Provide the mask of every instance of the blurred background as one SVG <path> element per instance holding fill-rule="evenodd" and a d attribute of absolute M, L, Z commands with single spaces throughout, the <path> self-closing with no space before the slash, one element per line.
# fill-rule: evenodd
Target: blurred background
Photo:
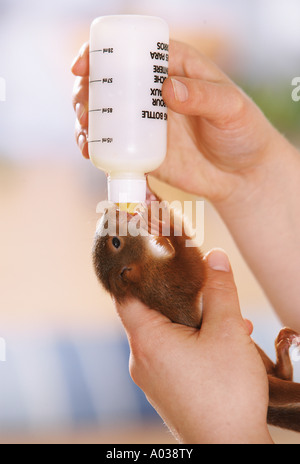
<path fill-rule="evenodd" d="M 6 362 L 0 362 L 0 443 L 174 443 L 172 436 L 128 375 L 128 345 L 110 299 L 98 285 L 91 265 L 91 246 L 97 219 L 96 204 L 106 196 L 106 177 L 82 157 L 75 143 L 74 132 L 75 117 L 72 109 L 71 96 L 74 79 L 70 71 L 70 66 L 82 43 L 88 40 L 90 23 L 97 16 L 112 14 L 141 14 L 162 16 L 169 24 L 172 38 L 189 43 L 216 61 L 257 103 L 276 126 L 294 143 L 300 146 L 300 103 L 291 101 L 292 79 L 300 74 L 300 2 L 296 0 L 150 0 L 50 0 L 0 0 L 0 76 L 6 81 L 6 101 L 0 101 L 0 206 L 1 228 L 0 253 L 0 336 L 6 340 Z M 215 246 L 227 249 L 234 268 L 243 312 L 254 324 L 254 340 L 274 359 L 274 340 L 281 326 L 264 295 L 239 253 L 223 224 L 210 204 L 205 202 L 205 251 Z M 271 429 L 276 443 L 300 443 L 299 435 Z M 168 200 L 189 198 L 182 193 L 161 184 L 154 183 L 160 194 Z M 296 380 L 300 381 L 299 361 L 295 366 Z"/>

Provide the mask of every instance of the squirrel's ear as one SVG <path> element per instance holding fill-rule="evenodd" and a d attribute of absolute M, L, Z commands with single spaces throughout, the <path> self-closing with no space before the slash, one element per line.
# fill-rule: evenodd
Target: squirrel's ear
<path fill-rule="evenodd" d="M 158 258 L 170 258 L 174 257 L 175 254 L 175 250 L 170 240 L 166 237 L 162 236 L 163 237 L 155 236 L 150 236 L 148 241 L 148 245 L 150 253 L 155 257 Z"/>

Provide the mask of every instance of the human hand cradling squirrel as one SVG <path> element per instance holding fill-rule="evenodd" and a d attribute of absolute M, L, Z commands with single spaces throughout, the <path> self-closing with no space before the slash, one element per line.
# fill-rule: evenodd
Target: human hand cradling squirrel
<path fill-rule="evenodd" d="M 200 330 L 174 323 L 157 311 L 151 310 L 138 301 L 133 300 L 123 305 L 116 305 L 127 334 L 131 350 L 130 363 L 131 377 L 142 390 L 178 440 L 185 443 L 272 443 L 267 427 L 266 417 L 269 399 L 268 382 L 265 368 L 256 348 L 250 337 L 252 325 L 241 316 L 237 292 L 230 264 L 225 253 L 220 250 L 214 250 L 205 257 L 208 264 L 208 274 L 203 296 L 203 322 Z"/>

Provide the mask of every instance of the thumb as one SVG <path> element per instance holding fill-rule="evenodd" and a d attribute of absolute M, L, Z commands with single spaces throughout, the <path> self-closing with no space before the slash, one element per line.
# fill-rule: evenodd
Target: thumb
<path fill-rule="evenodd" d="M 216 331 L 223 326 L 225 321 L 236 322 L 241 322 L 244 326 L 248 334 L 249 330 L 247 324 L 243 320 L 241 313 L 237 291 L 229 259 L 224 251 L 220 249 L 214 249 L 206 255 L 207 269 L 207 280 L 203 294 L 203 329 L 209 327 Z"/>
<path fill-rule="evenodd" d="M 212 120 L 217 123 L 224 123 L 228 118 L 229 114 L 231 119 L 238 115 L 244 104 L 245 99 L 242 92 L 231 81 L 217 82 L 212 82 L 198 79 L 194 79 L 183 77 L 173 77 L 166 79 L 163 85 L 163 91 L 162 96 L 167 106 L 172 110 L 181 114 L 200 116 Z"/>

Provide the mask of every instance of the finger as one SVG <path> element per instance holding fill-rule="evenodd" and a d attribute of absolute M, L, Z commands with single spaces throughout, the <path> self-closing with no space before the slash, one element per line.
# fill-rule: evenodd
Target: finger
<path fill-rule="evenodd" d="M 88 96 L 89 92 L 88 85 L 88 77 L 77 77 L 74 84 L 72 100 L 73 102 L 73 106 L 75 110 L 77 118 L 80 124 L 83 128 L 87 130 L 88 124 Z"/>
<path fill-rule="evenodd" d="M 140 335 L 140 334 L 150 330 L 156 326 L 156 327 L 163 324 L 168 324 L 172 325 L 172 322 L 166 317 L 157 311 L 150 309 L 142 303 L 140 301 L 132 299 L 123 304 L 115 303 L 116 309 L 124 326 L 129 339 L 133 339 Z"/>
<path fill-rule="evenodd" d="M 219 249 L 213 249 L 205 258 L 207 265 L 207 280 L 203 294 L 203 329 L 206 325 L 212 327 L 214 331 L 222 327 L 225 321 L 233 322 L 237 322 L 241 323 L 247 332 L 246 325 L 242 319 L 237 291 L 229 259 L 224 251 Z"/>
<path fill-rule="evenodd" d="M 172 110 L 178 113 L 187 115 L 200 116 L 217 123 L 223 123 L 230 120 L 233 121 L 240 116 L 245 104 L 245 99 L 243 93 L 233 83 L 214 83 L 197 79 L 192 79 L 181 77 L 169 78 L 164 82 L 162 96 L 167 106 Z"/>
<path fill-rule="evenodd" d="M 77 102 L 79 103 L 76 103 L 75 110 L 77 118 L 82 128 L 87 129 L 88 127 L 88 105 L 81 103 Z"/>
<path fill-rule="evenodd" d="M 206 56 L 202 54 L 197 50 L 190 46 L 180 42 L 171 40 L 169 47 L 169 76 L 184 76 L 196 79 L 201 79 L 216 82 L 214 81 L 226 80 L 228 79 L 226 75 Z"/>
<path fill-rule="evenodd" d="M 73 88 L 72 97 L 73 108 L 75 109 L 77 103 L 81 103 L 87 107 L 88 107 L 89 89 L 89 78 L 87 77 L 76 77 Z"/>
<path fill-rule="evenodd" d="M 125 330 L 128 340 L 130 348 L 130 357 L 129 368 L 130 374 L 134 382 L 144 390 L 149 388 L 149 383 L 145 380 L 149 379 L 149 370 L 156 370 L 155 366 L 157 355 L 161 356 L 162 350 L 167 349 L 167 353 L 173 350 L 170 347 L 171 338 L 174 334 L 174 330 L 175 325 L 166 317 L 157 311 L 150 309 L 137 300 L 131 300 L 121 305 L 116 302 L 116 308 Z M 178 344 L 178 336 L 176 332 L 176 338 L 175 343 Z"/>
<path fill-rule="evenodd" d="M 89 74 L 89 42 L 85 42 L 87 43 L 84 43 L 80 50 L 78 54 L 75 58 L 71 66 L 71 70 L 74 75 L 81 76 L 88 76 Z"/>
<path fill-rule="evenodd" d="M 250 320 L 246 319 L 244 319 L 244 323 L 246 328 L 249 335 L 250 336 L 253 332 L 253 324 Z"/>
<path fill-rule="evenodd" d="M 75 138 L 79 148 L 82 153 L 83 156 L 87 159 L 89 159 L 88 144 L 88 138 L 87 129 L 83 128 L 80 124 L 78 120 L 76 120 L 75 127 Z"/>

